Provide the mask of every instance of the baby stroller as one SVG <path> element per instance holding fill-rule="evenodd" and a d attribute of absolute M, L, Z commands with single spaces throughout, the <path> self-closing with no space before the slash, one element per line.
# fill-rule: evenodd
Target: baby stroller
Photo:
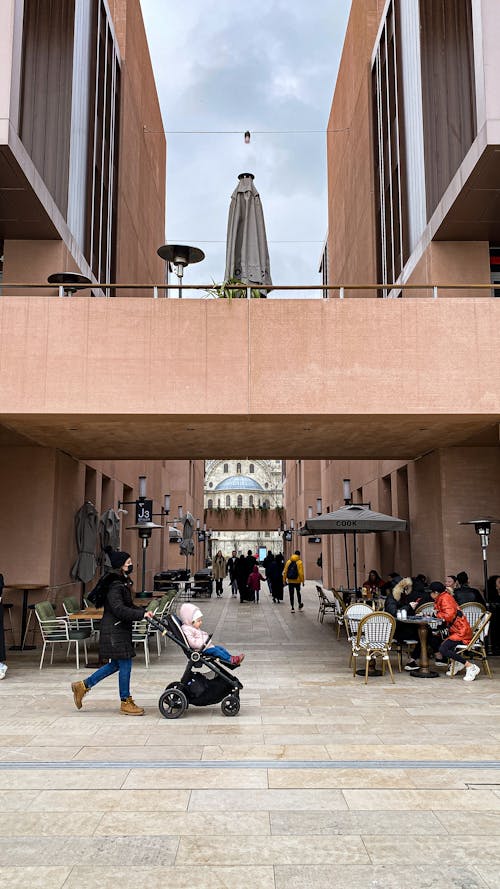
<path fill-rule="evenodd" d="M 191 649 L 183 633 L 179 619 L 174 615 L 168 615 L 163 618 L 154 617 L 148 621 L 156 629 L 160 629 L 162 634 L 170 639 L 181 648 L 188 659 L 188 663 L 180 681 L 170 683 L 159 698 L 159 710 L 166 719 L 176 719 L 183 715 L 190 705 L 199 706 L 206 706 L 220 702 L 222 713 L 226 716 L 236 716 L 240 709 L 239 691 L 244 687 L 231 673 L 234 668 L 203 652 Z M 204 673 L 198 672 L 204 666 L 209 668 L 214 675 L 211 679 Z"/>

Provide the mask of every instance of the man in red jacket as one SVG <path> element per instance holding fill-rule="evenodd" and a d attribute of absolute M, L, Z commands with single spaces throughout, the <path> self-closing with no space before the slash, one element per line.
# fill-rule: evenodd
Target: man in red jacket
<path fill-rule="evenodd" d="M 454 673 L 459 672 L 465 668 L 466 672 L 463 680 L 469 682 L 474 680 L 480 671 L 479 667 L 456 652 L 457 644 L 467 645 L 472 639 L 472 630 L 466 618 L 460 610 L 454 597 L 448 592 L 443 584 L 439 582 L 431 582 L 430 586 L 431 596 L 434 601 L 436 616 L 446 623 L 448 630 L 448 636 L 442 643 L 436 656 L 436 660 L 450 659 L 456 661 Z M 452 675 L 450 666 L 447 675 Z"/>

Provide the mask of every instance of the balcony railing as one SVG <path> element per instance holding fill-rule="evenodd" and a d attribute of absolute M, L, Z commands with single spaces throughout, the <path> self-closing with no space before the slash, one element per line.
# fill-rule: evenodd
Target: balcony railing
<path fill-rule="evenodd" d="M 276 285 L 268 286 L 224 285 L 224 291 L 234 291 L 234 298 L 251 299 L 256 290 L 276 294 L 284 294 L 301 292 L 309 294 L 306 299 L 344 299 L 357 297 L 394 299 L 404 297 L 409 298 L 416 295 L 420 298 L 448 298 L 459 297 L 464 291 L 481 297 L 485 297 L 485 291 L 490 291 L 492 296 L 500 296 L 500 288 L 492 284 L 373 284 L 299 285 Z M 105 282 L 78 286 L 76 292 L 69 293 L 62 284 L 55 289 L 46 283 L 37 284 L 29 283 L 11 283 L 4 280 L 0 291 L 0 295 L 18 296 L 37 295 L 32 291 L 43 291 L 43 296 L 55 296 L 63 298 L 83 296 L 90 296 L 98 298 L 113 298 L 119 296 L 130 298 L 178 298 L 181 294 L 193 299 L 192 294 L 199 293 L 201 299 L 211 299 L 226 298 L 217 296 L 217 287 L 212 284 L 184 284 L 181 289 L 177 284 L 128 284 Z"/>

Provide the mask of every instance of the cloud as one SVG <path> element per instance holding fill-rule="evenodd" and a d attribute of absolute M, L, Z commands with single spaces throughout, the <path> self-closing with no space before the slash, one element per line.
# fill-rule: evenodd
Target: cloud
<path fill-rule="evenodd" d="M 168 142 L 167 199 L 167 238 L 197 244 L 206 252 L 206 261 L 188 270 L 186 279 L 192 283 L 223 279 L 228 202 L 240 172 L 252 172 L 263 203 L 270 251 L 273 280 L 280 284 L 319 283 L 317 269 L 326 227 L 326 127 L 351 0 L 325 4 L 324 0 L 253 0 L 252 4 L 235 3 L 231 0 L 190 0 L 182 5 L 176 0 L 141 0 Z M 268 131 L 319 130 L 312 134 L 272 133 Z M 244 145 L 243 133 L 247 128 L 253 133 L 250 145 Z M 180 130 L 211 132 L 181 135 L 171 132 Z M 314 244 L 281 243 L 313 240 Z"/>

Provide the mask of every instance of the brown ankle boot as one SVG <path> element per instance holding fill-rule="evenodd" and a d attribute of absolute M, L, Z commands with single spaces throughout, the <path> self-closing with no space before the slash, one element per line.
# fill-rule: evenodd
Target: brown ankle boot
<path fill-rule="evenodd" d="M 144 715 L 144 709 L 136 705 L 131 696 L 126 699 L 127 700 L 122 700 L 120 710 L 123 713 L 127 715 L 133 715 L 135 716 Z"/>
<path fill-rule="evenodd" d="M 82 702 L 83 698 L 89 690 L 83 681 L 79 681 L 71 684 L 72 692 L 73 692 L 74 702 L 77 709 L 82 709 Z"/>

